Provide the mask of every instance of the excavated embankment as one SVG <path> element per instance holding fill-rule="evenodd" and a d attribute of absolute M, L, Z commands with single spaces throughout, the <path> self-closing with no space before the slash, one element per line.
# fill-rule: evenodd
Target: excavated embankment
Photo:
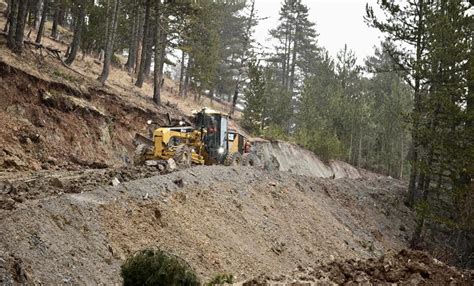
<path fill-rule="evenodd" d="M 312 152 L 290 143 L 278 141 L 254 140 L 252 143 L 261 160 L 268 169 L 275 170 L 285 171 L 296 174 L 324 178 L 341 178 L 345 177 L 354 179 L 362 177 L 361 176 L 360 172 L 354 167 L 349 164 L 342 161 L 332 160 L 328 163 L 324 163 L 321 159 Z"/>
<path fill-rule="evenodd" d="M 414 226 L 413 213 L 402 203 L 403 184 L 396 180 L 385 178 L 334 179 L 314 178 L 283 172 L 269 172 L 255 169 L 212 166 L 214 167 L 197 167 L 169 174 L 128 182 L 115 187 L 107 187 L 84 193 L 62 195 L 23 202 L 12 211 L 0 210 L 0 277 L 4 277 L 2 283 L 16 282 L 53 284 L 62 282 L 91 284 L 120 282 L 119 267 L 127 256 L 144 247 L 160 247 L 185 258 L 204 280 L 218 273 L 231 273 L 241 280 L 263 273 L 274 274 L 287 273 L 299 266 L 310 266 L 317 261 L 328 262 L 335 259 L 376 257 L 388 249 L 399 249 L 405 247 L 410 233 Z"/>

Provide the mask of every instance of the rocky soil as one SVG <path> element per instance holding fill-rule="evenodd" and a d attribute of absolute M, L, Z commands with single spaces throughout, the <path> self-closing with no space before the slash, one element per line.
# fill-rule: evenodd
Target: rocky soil
<path fill-rule="evenodd" d="M 123 167 L 98 169 L 86 169 L 75 171 L 56 171 L 46 170 L 34 172 L 33 171 L 19 172 L 0 172 L 0 209 L 11 210 L 26 200 L 40 199 L 52 196 L 57 196 L 66 193 L 82 193 L 95 190 L 99 188 L 148 177 L 168 173 L 168 170 L 160 170 L 155 167 L 137 166 L 127 166 Z"/>
<path fill-rule="evenodd" d="M 317 261 L 328 262 L 338 259 L 358 259 L 375 258 L 390 249 L 403 249 L 414 225 L 413 213 L 402 203 L 404 185 L 395 180 L 386 178 L 332 179 L 315 178 L 282 172 L 268 172 L 251 168 L 216 167 L 196 167 L 183 171 L 141 179 L 84 193 L 65 194 L 17 202 L 13 210 L 0 210 L 0 258 L 3 283 L 14 281 L 53 284 L 65 282 L 87 284 L 120 282 L 119 267 L 126 257 L 145 247 L 161 247 L 183 258 L 190 263 L 204 280 L 218 273 L 232 273 L 240 281 L 263 274 L 274 275 L 291 272 L 296 266 L 309 267 Z"/>
<path fill-rule="evenodd" d="M 133 102 L 127 101 L 101 87 L 86 85 L 75 86 L 64 82 L 41 78 L 26 71 L 3 62 L 0 56 L 0 93 L 2 97 L 0 104 L 0 120 L 2 124 L 0 131 L 0 170 L 20 171 L 59 170 L 73 170 L 124 166 L 128 164 L 134 149 L 132 142 L 136 132 L 147 134 L 147 120 L 152 119 L 164 126 L 167 121 L 167 113 L 174 119 L 183 117 L 181 113 L 172 108 L 164 106 L 158 107 L 149 102 L 146 108 Z"/>
<path fill-rule="evenodd" d="M 402 250 L 398 252 L 392 251 L 375 259 L 371 258 L 365 260 L 353 259 L 340 261 L 336 260 L 326 264 L 318 264 L 313 267 L 306 268 L 300 267 L 288 275 L 281 275 L 277 277 L 272 277 L 264 276 L 254 279 L 250 279 L 237 285 L 251 286 L 254 285 L 266 285 L 264 286 L 276 285 L 389 285 L 473 285 L 474 281 L 474 271 L 460 271 L 441 262 L 431 257 L 427 254 L 423 252 L 407 250 Z"/>

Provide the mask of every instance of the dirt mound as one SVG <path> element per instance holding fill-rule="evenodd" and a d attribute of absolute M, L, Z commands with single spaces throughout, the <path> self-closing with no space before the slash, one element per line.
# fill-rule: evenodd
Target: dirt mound
<path fill-rule="evenodd" d="M 395 180 L 333 179 L 312 178 L 283 172 L 267 172 L 250 168 L 214 167 L 197 167 L 165 175 L 156 176 L 82 193 L 66 194 L 21 202 L 17 202 L 13 210 L 0 210 L 0 258 L 6 261 L 18 261 L 18 267 L 8 267 L 10 275 L 16 269 L 25 274 L 29 283 L 57 284 L 66 281 L 79 284 L 120 283 L 119 267 L 126 257 L 145 247 L 160 247 L 185 259 L 196 271 L 205 280 L 219 273 L 232 273 L 241 281 L 265 272 L 271 275 L 290 272 L 298 266 L 312 266 L 316 259 L 327 263 L 334 259 L 377 257 L 388 249 L 400 249 L 406 247 L 408 234 L 414 227 L 413 213 L 402 203 L 404 185 Z M 15 273 L 7 277 L 17 277 Z"/>
<path fill-rule="evenodd" d="M 259 139 L 252 142 L 254 148 L 267 169 L 284 171 L 296 174 L 303 175 L 326 178 L 341 178 L 346 177 L 355 179 L 362 177 L 358 170 L 349 164 L 341 161 L 333 160 L 326 164 L 320 158 L 310 151 L 304 149 L 294 144 L 280 141 L 270 141 Z"/>
<path fill-rule="evenodd" d="M 262 277 L 241 283 L 246 286 L 257 285 L 293 285 L 297 281 L 296 285 L 318 285 L 322 284 L 347 285 L 393 285 L 393 283 L 401 285 L 473 285 L 474 281 L 474 272 L 460 271 L 441 262 L 431 257 L 424 252 L 408 250 L 402 250 L 398 252 L 391 252 L 376 259 L 372 258 L 365 260 L 354 259 L 339 261 L 334 261 L 327 264 L 317 266 L 313 268 L 306 268 L 300 267 L 291 274 L 273 278 Z"/>

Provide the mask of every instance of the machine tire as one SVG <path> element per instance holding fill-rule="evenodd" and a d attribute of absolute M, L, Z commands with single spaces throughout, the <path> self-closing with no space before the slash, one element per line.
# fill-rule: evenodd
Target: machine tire
<path fill-rule="evenodd" d="M 245 153 L 242 157 L 243 166 L 249 166 L 259 168 L 261 167 L 261 163 L 259 158 L 253 153 Z"/>
<path fill-rule="evenodd" d="M 133 160 L 133 164 L 136 166 L 143 165 L 145 161 L 145 156 L 144 156 L 149 149 L 149 146 L 145 144 L 139 144 L 136 148 L 134 152 Z"/>
<path fill-rule="evenodd" d="M 242 159 L 242 155 L 240 153 L 236 152 L 234 153 L 228 153 L 224 161 L 224 165 L 227 166 L 241 166 L 243 161 Z"/>
<path fill-rule="evenodd" d="M 192 154 L 190 148 L 186 145 L 182 144 L 184 145 L 179 145 L 176 149 L 175 153 L 173 157 L 174 160 L 177 166 L 181 168 L 187 168 L 191 167 L 192 161 Z"/>

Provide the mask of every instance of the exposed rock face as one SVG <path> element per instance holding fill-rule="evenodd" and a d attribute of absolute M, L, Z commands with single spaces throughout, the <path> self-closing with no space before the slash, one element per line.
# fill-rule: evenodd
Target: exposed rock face
<path fill-rule="evenodd" d="M 313 153 L 298 146 L 290 143 L 279 141 L 272 141 L 274 142 L 260 140 L 252 142 L 256 152 L 263 162 L 266 169 L 273 170 L 287 171 L 295 174 L 326 178 L 341 178 L 346 177 L 355 179 L 361 177 L 359 171 L 354 167 L 347 163 L 341 161 L 331 160 L 327 165 L 317 156 Z"/>

